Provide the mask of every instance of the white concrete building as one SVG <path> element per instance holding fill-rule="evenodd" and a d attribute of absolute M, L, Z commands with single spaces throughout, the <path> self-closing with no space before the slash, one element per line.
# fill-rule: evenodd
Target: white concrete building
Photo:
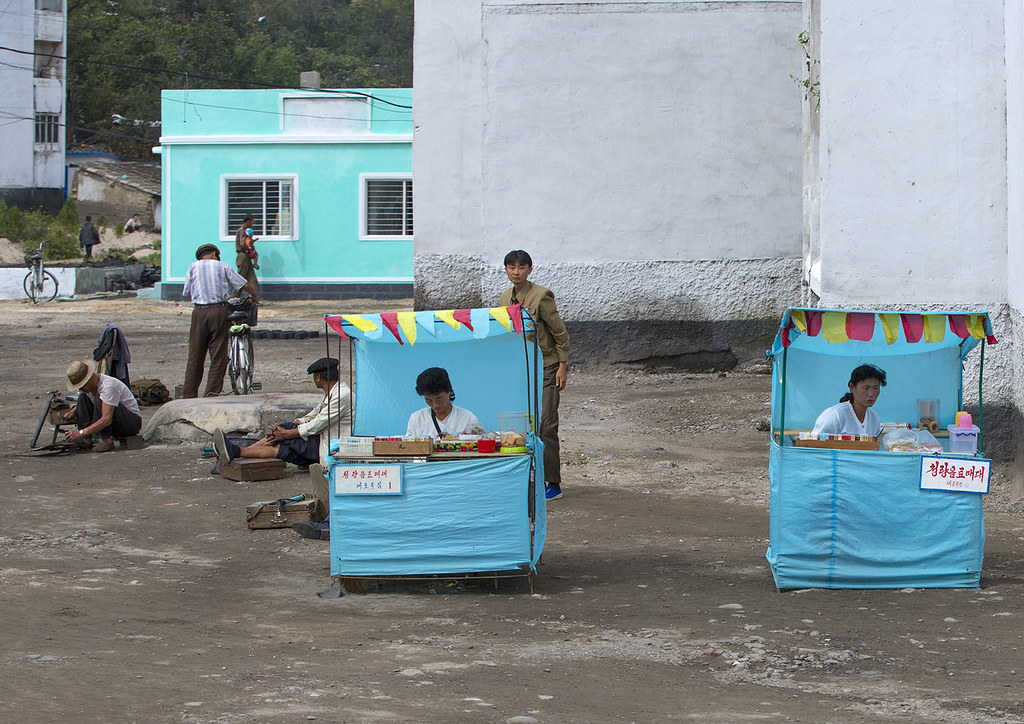
<path fill-rule="evenodd" d="M 573 336 L 573 358 L 727 367 L 761 353 L 784 308 L 801 300 L 801 89 L 793 77 L 801 75 L 801 3 L 786 0 L 713 2 L 564 2 L 460 0 L 416 2 L 414 171 L 417 215 L 415 278 L 418 307 L 439 308 L 494 303 L 507 283 L 500 262 L 507 251 L 523 247 L 535 258 L 534 281 L 552 289 Z"/>
<path fill-rule="evenodd" d="M 0 11 L 0 199 L 23 208 L 43 207 L 48 210 L 58 210 L 64 201 L 65 149 L 66 7 L 65 0 L 9 0 Z"/>

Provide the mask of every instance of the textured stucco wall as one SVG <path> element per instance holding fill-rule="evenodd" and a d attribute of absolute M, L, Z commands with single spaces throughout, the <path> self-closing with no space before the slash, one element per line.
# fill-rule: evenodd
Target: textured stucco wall
<path fill-rule="evenodd" d="M 491 3 L 475 0 L 435 3 L 417 2 L 415 135 L 413 154 L 416 201 L 415 282 L 418 308 L 447 308 L 492 303 L 506 284 L 500 261 L 509 249 L 526 248 L 536 260 L 535 281 L 553 289 L 570 328 L 579 330 L 573 360 L 606 357 L 604 346 L 593 350 L 580 324 L 638 320 L 676 323 L 776 319 L 785 307 L 799 301 L 801 245 L 801 170 L 800 91 L 790 76 L 799 74 L 801 6 L 798 2 Z M 691 340 L 666 347 L 665 330 L 627 324 L 636 338 L 615 358 L 673 357 Z"/>
<path fill-rule="evenodd" d="M 1005 301 L 1006 227 L 1006 151 L 1003 4 L 976 0 L 955 1 L 910 0 L 896 4 L 882 0 L 816 0 L 820 13 L 820 175 L 819 209 L 821 262 L 819 295 L 854 305 L 931 302 L 957 304 L 979 299 Z"/>

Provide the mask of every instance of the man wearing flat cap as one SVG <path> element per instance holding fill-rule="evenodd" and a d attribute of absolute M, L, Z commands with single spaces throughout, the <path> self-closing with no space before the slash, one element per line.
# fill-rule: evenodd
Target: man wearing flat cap
<path fill-rule="evenodd" d="M 93 435 L 100 436 L 100 442 L 92 447 L 93 452 L 110 452 L 114 447 L 113 437 L 130 437 L 138 434 L 142 425 L 142 419 L 136 399 L 128 387 L 117 378 L 95 372 L 95 363 L 91 360 L 71 362 L 66 371 L 69 391 L 79 390 L 76 412 L 77 429 L 65 432 L 65 439 L 69 442 L 90 442 Z"/>
<path fill-rule="evenodd" d="M 321 463 L 328 452 L 331 432 L 339 427 L 346 435 L 351 428 L 350 390 L 348 386 L 339 380 L 339 360 L 325 356 L 307 367 L 307 373 L 312 375 L 313 384 L 325 394 L 323 400 L 307 414 L 291 422 L 272 425 L 264 438 L 249 446 L 241 448 L 227 440 L 222 429 L 214 432 L 214 448 L 222 466 L 235 458 L 276 458 L 301 466 L 309 466 Z M 326 482 L 321 491 L 313 491 L 317 498 L 326 504 Z"/>
<path fill-rule="evenodd" d="M 222 390 L 229 357 L 229 334 L 227 321 L 230 311 L 226 303 L 234 291 L 244 288 L 258 302 L 258 290 L 229 265 L 220 261 L 219 248 L 212 244 L 203 244 L 196 250 L 196 260 L 187 269 L 181 297 L 191 299 L 194 306 L 191 318 L 188 355 L 182 394 L 184 398 L 195 398 L 204 373 L 205 358 L 209 355 L 211 362 L 204 397 L 217 396 Z"/>

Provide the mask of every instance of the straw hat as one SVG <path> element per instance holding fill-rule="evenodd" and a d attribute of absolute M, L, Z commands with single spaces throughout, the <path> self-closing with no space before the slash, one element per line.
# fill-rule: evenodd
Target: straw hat
<path fill-rule="evenodd" d="M 68 387 L 69 392 L 78 390 L 87 383 L 95 371 L 96 366 L 94 362 L 90 360 L 76 361 L 69 364 L 66 370 L 66 374 L 69 382 Z"/>

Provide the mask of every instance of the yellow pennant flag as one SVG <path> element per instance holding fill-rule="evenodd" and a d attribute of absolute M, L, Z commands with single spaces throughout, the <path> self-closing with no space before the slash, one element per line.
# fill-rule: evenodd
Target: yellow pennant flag
<path fill-rule="evenodd" d="M 439 311 L 435 311 L 435 316 L 445 322 L 455 329 L 460 329 L 462 325 L 461 323 L 454 319 L 454 310 L 443 310 Z"/>
<path fill-rule="evenodd" d="M 972 337 L 976 339 L 985 339 L 986 335 L 984 329 L 984 315 L 967 315 L 967 328 Z"/>
<path fill-rule="evenodd" d="M 790 315 L 791 319 L 795 324 L 801 333 L 806 334 L 807 330 L 806 316 L 804 310 L 796 309 L 798 310 L 792 310 Z"/>
<path fill-rule="evenodd" d="M 927 343 L 937 343 L 943 341 L 947 325 L 948 319 L 946 315 L 934 314 L 923 315 L 924 329 L 924 341 Z"/>
<path fill-rule="evenodd" d="M 490 308 L 489 311 L 493 318 L 503 326 L 507 330 L 511 332 L 512 330 L 511 320 L 506 307 L 497 307 L 493 308 Z"/>
<path fill-rule="evenodd" d="M 830 343 L 840 343 L 849 341 L 849 337 L 846 330 L 846 312 L 824 312 L 822 316 L 822 334 L 826 341 Z"/>
<path fill-rule="evenodd" d="M 378 325 L 371 321 L 357 314 L 353 314 L 349 315 L 342 315 L 342 318 L 364 333 L 378 329 Z"/>
<path fill-rule="evenodd" d="M 415 312 L 399 312 L 397 315 L 397 321 L 399 326 L 404 333 L 411 346 L 415 344 L 417 336 L 416 316 Z"/>
<path fill-rule="evenodd" d="M 889 313 L 881 314 L 877 314 L 881 320 L 887 344 L 891 345 L 898 339 L 900 320 L 899 314 L 895 313 Z"/>

